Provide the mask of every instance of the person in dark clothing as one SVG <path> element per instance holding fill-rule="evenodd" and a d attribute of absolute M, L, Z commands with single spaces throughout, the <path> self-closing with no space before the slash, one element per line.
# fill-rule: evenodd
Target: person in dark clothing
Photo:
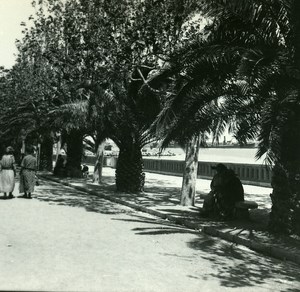
<path fill-rule="evenodd" d="M 59 154 L 54 168 L 53 173 L 56 176 L 64 176 L 65 174 L 65 161 L 62 155 L 60 154 Z"/>
<path fill-rule="evenodd" d="M 210 193 L 206 197 L 203 204 L 203 209 L 201 214 L 204 216 L 215 216 L 220 217 L 223 219 L 231 219 L 234 217 L 234 213 L 235 203 L 239 201 L 244 201 L 244 192 L 242 184 L 239 179 L 236 175 L 233 170 L 229 169 L 223 164 L 220 163 L 213 167 L 217 172 L 214 176 L 210 185 L 211 189 Z"/>
<path fill-rule="evenodd" d="M 83 165 L 82 168 L 82 174 L 84 178 L 88 178 L 89 170 L 89 169 L 87 165 Z"/>

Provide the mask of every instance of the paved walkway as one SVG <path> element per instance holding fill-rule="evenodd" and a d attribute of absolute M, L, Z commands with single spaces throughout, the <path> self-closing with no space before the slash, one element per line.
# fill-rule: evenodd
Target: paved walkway
<path fill-rule="evenodd" d="M 204 197 L 209 191 L 210 180 L 197 179 L 197 190 L 195 207 L 184 207 L 179 205 L 180 201 L 181 178 L 174 176 L 146 173 L 145 191 L 140 194 L 119 193 L 115 191 L 115 170 L 107 167 L 103 169 L 103 179 L 101 185 L 93 184 L 90 179 L 71 179 L 69 178 L 59 179 L 48 173 L 40 173 L 41 177 L 55 181 L 75 188 L 93 195 L 101 197 L 168 220 L 192 229 L 199 230 L 209 235 L 216 236 L 234 243 L 246 246 L 251 249 L 279 259 L 292 261 L 300 265 L 300 238 L 297 236 L 282 236 L 271 234 L 267 231 L 268 217 L 271 207 L 270 194 L 272 190 L 268 188 L 244 185 L 245 195 L 245 200 L 255 200 L 259 205 L 258 209 L 250 211 L 250 220 L 246 221 L 241 221 L 221 222 L 199 217 L 199 210 L 202 206 Z"/>

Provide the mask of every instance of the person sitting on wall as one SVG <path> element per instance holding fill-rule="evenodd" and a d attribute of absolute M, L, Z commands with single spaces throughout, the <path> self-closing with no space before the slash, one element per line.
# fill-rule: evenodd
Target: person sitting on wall
<path fill-rule="evenodd" d="M 223 164 L 219 163 L 211 168 L 217 171 L 212 180 L 210 185 L 211 191 L 204 200 L 203 209 L 201 215 L 205 217 L 211 216 L 215 216 L 219 217 L 223 219 L 231 219 L 234 217 L 234 213 L 235 203 L 239 201 L 244 201 L 244 190 L 241 182 L 234 172 L 233 170 L 229 169 Z"/>

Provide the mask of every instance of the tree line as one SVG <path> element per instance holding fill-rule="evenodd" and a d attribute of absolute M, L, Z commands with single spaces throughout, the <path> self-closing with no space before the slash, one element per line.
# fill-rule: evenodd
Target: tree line
<path fill-rule="evenodd" d="M 94 137 L 96 153 L 106 138 L 112 139 L 120 149 L 116 170 L 116 187 L 118 191 L 133 192 L 142 191 L 145 183 L 141 150 L 145 145 L 154 140 L 162 140 L 161 147 L 165 147 L 173 140 L 186 148 L 186 165 L 183 181 L 181 201 L 183 205 L 194 203 L 198 150 L 204 146 L 208 133 L 218 138 L 227 127 L 240 144 L 245 144 L 250 139 L 257 138 L 259 142 L 257 157 L 266 154 L 266 167 L 272 167 L 272 207 L 269 226 L 271 230 L 289 233 L 300 233 L 300 96 L 300 24 L 299 20 L 300 4 L 298 0 L 165 0 L 114 0 L 110 1 L 100 0 L 41 0 L 32 2 L 36 12 L 22 25 L 23 38 L 16 43 L 19 53 L 15 64 L 9 71 L 1 67 L 0 86 L 0 96 L 2 103 L 0 118 L 0 137 L 2 144 L 13 144 L 20 148 L 22 141 L 41 144 L 41 168 L 52 170 L 52 155 L 53 143 L 59 139 L 67 145 L 67 163 L 68 175 L 79 176 L 84 138 L 88 136 Z"/>

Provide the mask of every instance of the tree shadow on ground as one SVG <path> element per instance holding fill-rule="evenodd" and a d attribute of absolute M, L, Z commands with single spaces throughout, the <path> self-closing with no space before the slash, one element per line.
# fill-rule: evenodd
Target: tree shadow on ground
<path fill-rule="evenodd" d="M 111 177 L 103 177 L 103 181 L 100 185 L 92 183 L 90 180 L 65 178 L 61 181 L 64 183 L 73 183 L 86 189 L 95 192 L 95 195 L 93 195 L 82 192 L 82 196 L 77 195 L 65 197 L 61 197 L 61 192 L 57 191 L 57 187 L 53 189 L 53 195 L 49 194 L 49 190 L 47 200 L 51 200 L 61 204 L 73 206 L 84 207 L 90 211 L 97 211 L 102 206 L 102 212 L 104 212 L 104 206 L 113 205 L 115 203 L 110 203 L 98 197 L 96 194 L 102 195 L 113 196 L 124 201 L 150 208 L 157 208 L 157 210 L 164 213 L 184 220 L 188 220 L 205 226 L 221 228 L 228 228 L 234 230 L 238 228 L 246 230 L 256 230 L 261 231 L 267 229 L 260 222 L 266 222 L 265 217 L 258 222 L 250 221 L 240 221 L 224 222 L 209 218 L 202 218 L 199 213 L 200 209 L 199 207 L 190 207 L 182 208 L 179 204 L 178 192 L 180 194 L 180 188 L 173 188 L 172 190 L 164 191 L 164 188 L 155 187 L 153 194 L 148 190 L 139 194 L 116 192 L 114 182 Z M 203 201 L 201 194 L 196 194 L 197 201 L 202 203 Z M 54 182 L 50 182 L 56 186 L 61 186 Z M 99 199 L 101 199 L 101 204 L 97 203 Z M 61 202 L 57 202 L 60 198 Z M 108 208 L 105 212 L 109 212 Z M 44 195 L 44 201 L 46 198 Z"/>
<path fill-rule="evenodd" d="M 176 225 L 169 221 L 155 218 L 149 218 L 141 215 L 131 214 L 132 219 L 114 218 L 113 220 L 146 224 L 148 226 L 133 228 L 132 230 L 136 235 L 149 236 L 175 234 L 195 234 L 197 237 L 187 243 L 188 247 L 196 251 L 195 256 L 199 256 L 203 259 L 212 263 L 213 272 L 204 273 L 202 268 L 200 272 L 195 271 L 194 275 L 186 275 L 190 278 L 208 280 L 212 278 L 218 279 L 224 288 L 240 288 L 253 287 L 253 289 L 264 285 L 269 282 L 274 283 L 278 283 L 278 285 L 291 286 L 284 290 L 282 289 L 279 291 L 292 292 L 300 291 L 297 287 L 300 281 L 299 268 L 297 265 L 274 259 L 267 256 L 263 256 L 243 247 L 238 247 L 234 244 L 221 240 L 193 230 Z M 182 258 L 183 256 L 179 254 L 174 254 L 164 253 L 165 256 L 169 256 Z M 277 286 L 273 288 L 276 290 Z"/>
<path fill-rule="evenodd" d="M 101 187 L 101 192 L 107 190 L 114 192 L 117 197 L 122 198 L 130 198 L 131 202 L 140 203 L 143 199 L 143 206 L 148 207 L 156 207 L 157 205 L 164 206 L 172 206 L 180 204 L 180 197 L 181 187 L 172 187 L 172 185 L 165 187 L 165 181 L 154 180 L 158 186 L 153 186 L 147 187 L 147 184 L 145 184 L 144 192 L 136 194 L 132 193 L 120 193 L 116 192 L 115 182 L 115 178 L 111 176 L 103 176 L 100 185 L 92 182 L 91 178 L 87 179 L 82 179 L 74 178 L 76 179 L 68 178 L 60 178 L 61 182 L 68 183 L 81 184 L 86 186 L 88 190 L 97 191 Z M 200 196 L 200 193 L 196 193 L 196 204 L 202 204 L 203 200 Z M 50 175 L 47 176 L 51 179 L 55 177 Z"/>
<path fill-rule="evenodd" d="M 229 288 L 254 287 L 264 283 L 269 280 L 275 281 L 279 284 L 297 281 L 298 285 L 300 280 L 299 269 L 297 265 L 291 263 L 287 264 L 283 262 L 266 256 L 262 256 L 250 250 L 237 248 L 234 244 L 230 244 L 224 241 L 213 238 L 202 236 L 189 242 L 188 245 L 191 248 L 202 252 L 201 258 L 212 262 L 214 268 L 214 272 L 206 275 L 201 275 L 202 278 L 209 277 L 214 277 L 220 280 L 222 286 Z M 284 291 L 300 291 L 295 283 L 295 287 L 291 287 Z M 275 291 L 278 287 L 274 287 Z M 232 260 L 229 263 L 228 259 Z"/>
<path fill-rule="evenodd" d="M 87 211 L 92 212 L 96 212 L 104 214 L 109 214 L 130 213 L 134 211 L 132 209 L 112 202 L 99 197 L 95 195 L 91 195 L 87 193 L 78 191 L 68 187 L 64 186 L 58 188 L 56 184 L 49 183 L 45 186 L 39 188 L 38 194 L 34 197 L 41 201 L 47 202 L 50 204 L 83 208 Z"/>
<path fill-rule="evenodd" d="M 94 195 L 78 191 L 68 187 L 63 187 L 59 184 L 47 181 L 46 186 L 53 183 L 53 189 L 48 190 L 40 199 L 47 200 L 57 204 L 82 207 L 89 211 L 98 212 L 108 214 L 113 214 L 133 210 L 126 207 L 116 207 L 116 204 L 101 198 L 98 196 L 105 195 L 123 200 L 137 205 L 155 209 L 163 213 L 167 216 L 171 215 L 176 218 L 180 218 L 201 226 L 217 228 L 231 234 L 236 234 L 247 239 L 256 240 L 263 243 L 271 244 L 276 243 L 276 246 L 281 246 L 290 251 L 298 252 L 299 246 L 299 238 L 293 239 L 286 236 L 281 236 L 270 234 L 267 229 L 269 214 L 269 209 L 258 209 L 250 211 L 250 220 L 219 221 L 214 219 L 200 217 L 199 213 L 200 207 L 191 208 L 187 207 L 183 208 L 179 204 L 178 193 L 174 191 L 170 192 L 164 192 L 152 193 L 146 192 L 138 194 L 122 193 L 116 192 L 114 182 L 105 178 L 101 185 L 93 184 L 89 181 L 74 179 L 66 179 L 65 182 L 70 182 L 94 192 Z M 197 201 L 203 201 L 202 196 L 197 193 Z M 164 188 L 156 188 L 154 189 L 162 191 Z M 42 188 L 45 187 L 42 182 Z M 61 195 L 65 192 L 65 196 Z M 68 191 L 70 193 L 67 197 Z M 173 188 L 175 191 L 177 188 Z"/>
<path fill-rule="evenodd" d="M 157 188 L 153 193 L 146 191 L 137 194 L 133 193 L 122 193 L 116 191 L 115 182 L 114 178 L 110 177 L 104 176 L 100 184 L 92 183 L 92 179 L 65 178 L 59 178 L 62 183 L 73 183 L 76 185 L 80 185 L 84 186 L 87 190 L 99 192 L 104 193 L 102 192 L 108 191 L 113 192 L 115 196 L 121 199 L 125 199 L 138 204 L 142 199 L 143 206 L 148 207 L 156 207 L 157 205 L 174 206 L 174 204 L 179 204 L 180 202 L 178 198 L 178 194 L 177 189 L 171 193 L 169 188 Z M 48 175 L 49 179 L 51 180 L 56 177 Z"/>
<path fill-rule="evenodd" d="M 140 215 L 133 213 L 129 215 L 132 218 L 113 218 L 112 220 L 118 221 L 131 222 L 139 223 L 144 224 L 150 224 L 150 226 L 145 227 L 139 227 L 132 229 L 137 235 L 154 235 L 171 234 L 180 233 L 199 234 L 199 231 L 194 231 L 188 228 L 179 226 L 167 220 L 156 217 L 152 217 L 145 215 Z M 158 225 L 156 226 L 151 226 L 152 225 Z"/>
<path fill-rule="evenodd" d="M 158 195 L 160 196 L 161 200 L 168 204 L 165 205 L 172 205 L 176 202 L 178 204 L 180 204 L 180 199 L 181 189 L 180 187 L 176 187 L 170 186 L 165 187 L 163 181 L 159 181 L 155 183 L 162 186 L 155 186 L 147 187 L 145 186 L 144 192 L 149 198 L 154 197 Z M 201 193 L 197 192 L 195 196 L 195 204 L 199 204 L 202 205 L 203 201 L 203 199 Z"/>
<path fill-rule="evenodd" d="M 110 220 L 115 220 L 127 222 L 136 222 L 136 223 L 156 225 L 155 227 L 138 227 L 133 230 L 140 235 L 153 235 L 177 233 L 193 233 L 198 234 L 198 232 L 194 232 L 188 228 L 182 227 L 163 219 L 146 214 L 144 215 L 137 215 L 134 210 L 130 208 L 105 199 L 101 198 L 96 195 L 91 195 L 87 193 L 78 191 L 66 186 L 61 186 L 59 189 L 57 183 L 50 182 L 45 186 L 40 188 L 39 193 L 35 196 L 38 200 L 46 202 L 50 204 L 83 208 L 89 212 L 95 212 L 103 214 L 117 214 L 124 213 L 132 216 L 128 218 L 113 218 Z"/>

